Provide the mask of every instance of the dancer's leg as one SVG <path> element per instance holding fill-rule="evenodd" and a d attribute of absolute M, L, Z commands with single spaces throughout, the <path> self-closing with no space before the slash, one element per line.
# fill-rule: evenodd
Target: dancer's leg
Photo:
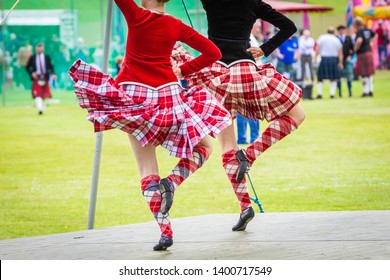
<path fill-rule="evenodd" d="M 262 153 L 274 144 L 288 135 L 297 128 L 303 121 L 306 115 L 300 105 L 295 105 L 286 115 L 276 119 L 272 121 L 259 138 L 251 145 L 245 150 L 245 154 L 251 165 Z"/>
<path fill-rule="evenodd" d="M 158 244 L 154 248 L 154 250 L 164 250 L 173 244 L 172 237 L 173 233 L 169 217 L 169 214 L 163 214 L 160 212 L 161 204 L 161 195 L 159 186 L 160 180 L 158 173 L 158 165 L 154 146 L 150 145 L 143 147 L 133 135 L 129 135 L 129 138 L 138 167 L 141 179 L 141 187 L 142 193 L 145 198 L 152 213 L 160 228 L 161 236 Z"/>
<path fill-rule="evenodd" d="M 240 204 L 241 212 L 244 212 L 251 204 L 247 187 L 245 181 L 240 183 L 236 183 L 236 178 L 240 164 L 237 159 L 236 154 L 238 149 L 236 141 L 236 135 L 234 129 L 234 125 L 231 125 L 225 129 L 218 135 L 218 139 L 221 147 L 222 153 L 222 163 L 229 180 L 232 185 L 235 196 L 236 195 L 237 199 Z"/>
<path fill-rule="evenodd" d="M 173 202 L 173 194 L 180 185 L 192 174 L 201 167 L 208 159 L 212 151 L 212 143 L 210 138 L 211 137 L 207 136 L 201 140 L 198 145 L 194 147 L 193 152 L 193 156 L 190 158 L 184 158 L 180 159 L 178 163 L 174 168 L 171 173 L 168 177 L 161 180 L 162 203 L 161 209 L 162 213 L 167 213 L 169 210 Z"/>
<path fill-rule="evenodd" d="M 232 231 L 241 231 L 245 230 L 247 225 L 253 218 L 255 214 L 253 208 L 251 207 L 251 203 L 245 179 L 240 182 L 237 182 L 236 177 L 239 172 L 240 168 L 240 162 L 238 161 L 237 154 L 238 150 L 237 149 L 235 137 L 234 127 L 230 126 L 224 130 L 224 133 L 219 134 L 219 140 L 221 145 L 222 151 L 222 160 L 223 166 L 239 203 L 241 211 L 238 222 L 233 226 Z"/>
<path fill-rule="evenodd" d="M 155 147 L 152 145 L 147 145 L 144 147 L 142 147 L 138 140 L 133 136 L 129 134 L 128 133 L 130 142 L 136 160 L 139 171 L 140 177 L 143 178 L 149 175 L 154 174 L 159 174 L 157 159 L 155 151 Z"/>
<path fill-rule="evenodd" d="M 161 196 L 159 188 L 160 177 L 157 175 L 151 175 L 144 177 L 141 181 L 141 187 L 142 193 L 145 198 L 152 213 L 160 229 L 161 233 L 160 239 L 157 245 L 155 245 L 154 250 L 164 250 L 172 245 L 173 243 L 172 237 L 173 233 L 169 216 L 169 214 L 163 214 L 160 212 L 161 202 Z"/>

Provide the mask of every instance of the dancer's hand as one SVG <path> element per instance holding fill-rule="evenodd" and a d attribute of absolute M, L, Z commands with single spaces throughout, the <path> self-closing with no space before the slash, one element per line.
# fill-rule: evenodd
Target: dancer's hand
<path fill-rule="evenodd" d="M 246 50 L 251 53 L 255 60 L 256 60 L 260 59 L 263 55 L 264 57 L 264 53 L 262 49 L 258 47 L 251 47 Z"/>

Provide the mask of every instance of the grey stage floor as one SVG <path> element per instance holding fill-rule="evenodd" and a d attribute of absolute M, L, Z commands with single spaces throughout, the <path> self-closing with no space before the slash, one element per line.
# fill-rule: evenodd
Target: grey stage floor
<path fill-rule="evenodd" d="M 208 215 L 176 219 L 172 220 L 174 231 L 174 245 L 166 252 L 155 252 L 151 249 L 159 237 L 159 230 L 154 222 L 59 234 L 7 240 L 0 241 L 0 259 L 5 260 L 153 260 L 157 259 L 168 260 L 241 260 L 245 259 L 258 260 L 390 260 L 390 211 L 345 211 L 341 212 L 262 213 L 258 213 L 245 232 L 232 232 L 231 228 L 238 218 L 238 214 Z"/>

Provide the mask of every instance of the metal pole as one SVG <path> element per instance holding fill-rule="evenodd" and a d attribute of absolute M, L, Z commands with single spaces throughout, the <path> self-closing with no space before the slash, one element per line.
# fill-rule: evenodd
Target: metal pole
<path fill-rule="evenodd" d="M 2 69 L 1 85 L 2 103 L 3 107 L 7 106 L 6 105 L 6 59 L 5 60 L 6 55 L 5 40 L 6 24 L 6 20 L 4 20 L 2 24 L 2 50 L 2 57 L 0 58 L 2 63 L 1 65 Z M 2 14 L 1 18 L 4 19 L 5 17 L 5 7 L 4 0 L 2 0 Z"/>
<path fill-rule="evenodd" d="M 98 187 L 98 183 L 100 166 L 101 152 L 102 149 L 103 133 L 101 132 L 96 133 L 94 161 L 91 188 L 90 195 L 90 199 L 87 229 L 93 229 L 94 227 L 95 212 Z M 108 64 L 109 46 L 111 34 L 112 11 L 113 5 L 113 0 L 108 0 L 107 17 L 106 24 L 104 47 L 103 70 L 104 74 L 108 72 Z"/>
<path fill-rule="evenodd" d="M 103 0 L 100 0 L 100 17 L 101 33 L 101 40 L 103 43 L 104 39 L 104 5 Z"/>

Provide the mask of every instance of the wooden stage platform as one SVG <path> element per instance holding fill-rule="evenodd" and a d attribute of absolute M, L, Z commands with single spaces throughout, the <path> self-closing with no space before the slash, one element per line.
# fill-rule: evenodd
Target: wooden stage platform
<path fill-rule="evenodd" d="M 285 213 L 257 213 L 245 232 L 232 232 L 231 228 L 238 219 L 238 214 L 209 215 L 190 217 L 172 220 L 174 232 L 174 244 L 167 251 L 155 253 L 152 249 L 159 237 L 159 230 L 154 222 L 113 227 L 60 234 L 5 240 L 0 240 L 0 260 L 164 260 L 317 260 L 390 260 L 390 211 L 341 211 L 339 212 L 307 212 Z"/>

